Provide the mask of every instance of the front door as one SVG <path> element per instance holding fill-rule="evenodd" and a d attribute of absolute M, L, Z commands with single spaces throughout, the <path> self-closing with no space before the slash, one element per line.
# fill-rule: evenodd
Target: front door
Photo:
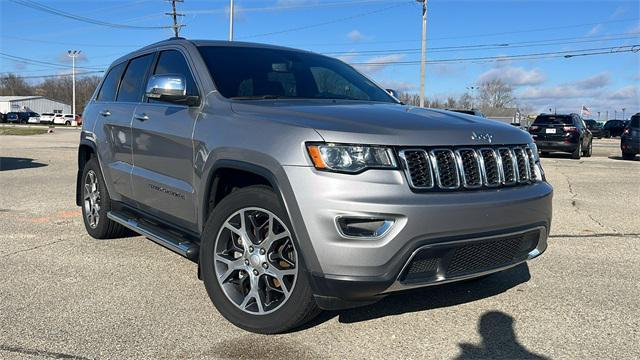
<path fill-rule="evenodd" d="M 164 219 L 189 230 L 196 230 L 196 205 L 193 183 L 194 178 L 192 133 L 199 109 L 180 104 L 165 103 L 149 98 L 146 103 L 137 105 L 132 123 L 133 139 L 133 161 L 135 165 L 132 174 L 132 180 L 135 197 L 141 209 L 159 218 Z M 186 78 L 187 94 L 197 96 L 198 92 L 189 67 L 182 53 L 176 50 L 160 51 L 157 63 L 153 71 L 153 75 L 170 74 L 181 74 Z"/>

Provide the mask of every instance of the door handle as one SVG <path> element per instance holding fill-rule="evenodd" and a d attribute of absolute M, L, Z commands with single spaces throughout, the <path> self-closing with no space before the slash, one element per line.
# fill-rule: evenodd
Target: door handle
<path fill-rule="evenodd" d="M 136 114 L 135 113 L 134 118 L 140 121 L 144 121 L 149 120 L 149 116 L 144 113 L 140 114 Z"/>
<path fill-rule="evenodd" d="M 111 112 L 110 111 L 105 109 L 106 110 L 101 111 L 100 114 L 101 116 L 106 117 L 111 116 Z"/>

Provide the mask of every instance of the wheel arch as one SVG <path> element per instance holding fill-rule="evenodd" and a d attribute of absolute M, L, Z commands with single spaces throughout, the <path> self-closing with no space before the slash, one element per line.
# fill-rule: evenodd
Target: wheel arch
<path fill-rule="evenodd" d="M 295 237 L 307 271 L 314 273 L 321 272 L 321 268 L 314 250 L 300 211 L 293 192 L 283 171 L 280 177 L 271 170 L 263 166 L 241 160 L 225 159 L 218 159 L 212 166 L 205 181 L 201 199 L 200 211 L 200 223 L 205 224 L 209 215 L 215 209 L 210 207 L 209 201 L 212 196 L 212 191 L 215 192 L 215 185 L 216 175 L 223 171 L 228 170 L 239 171 L 251 174 L 265 180 L 264 185 L 270 186 L 276 194 L 280 202 L 289 218 Z"/>
<path fill-rule="evenodd" d="M 78 164 L 78 168 L 76 182 L 76 206 L 82 206 L 81 191 L 82 173 L 87 162 L 93 157 L 97 157 L 97 151 L 95 143 L 85 139 L 82 139 L 80 143 L 78 150 L 78 154 L 77 158 Z"/>

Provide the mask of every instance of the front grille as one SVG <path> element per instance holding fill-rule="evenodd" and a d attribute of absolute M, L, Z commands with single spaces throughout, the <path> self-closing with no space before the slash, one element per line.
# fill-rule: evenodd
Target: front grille
<path fill-rule="evenodd" d="M 542 180 L 538 178 L 534 154 L 531 148 L 525 145 L 504 147 L 464 148 L 450 149 L 446 148 L 426 149 L 400 149 L 399 155 L 411 188 L 418 190 L 429 190 L 433 189 L 446 190 L 475 189 L 485 187 L 492 188 L 519 184 L 523 185 Z"/>
<path fill-rule="evenodd" d="M 467 245 L 456 248 L 447 268 L 446 275 L 450 277 L 486 271 L 495 268 L 506 266 L 512 263 L 515 257 L 520 251 L 523 237 L 514 237 L 511 238 L 488 242 Z"/>

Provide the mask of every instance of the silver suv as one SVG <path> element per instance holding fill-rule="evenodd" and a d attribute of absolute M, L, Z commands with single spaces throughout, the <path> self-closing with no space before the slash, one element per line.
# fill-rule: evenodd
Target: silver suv
<path fill-rule="evenodd" d="M 497 122 L 464 114 L 406 106 L 348 65 L 335 59 L 299 50 L 249 43 L 171 39 L 142 48 L 115 61 L 86 107 L 78 155 L 77 204 L 82 207 L 86 229 L 93 238 L 113 238 L 136 232 L 198 263 L 198 274 L 217 309 L 233 324 L 252 332 L 271 333 L 287 331 L 313 318 L 322 309 L 336 309 L 373 303 L 391 292 L 484 276 L 516 265 L 540 255 L 546 248 L 551 219 L 552 188 L 546 181 L 530 134 Z"/>

